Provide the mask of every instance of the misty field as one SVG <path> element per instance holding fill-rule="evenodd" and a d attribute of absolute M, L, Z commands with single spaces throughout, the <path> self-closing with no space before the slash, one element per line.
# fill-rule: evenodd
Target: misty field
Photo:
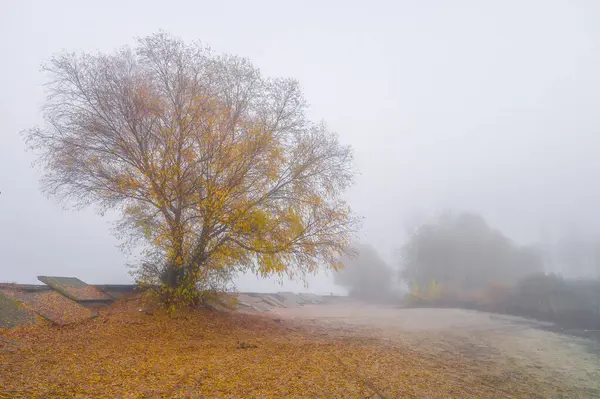
<path fill-rule="evenodd" d="M 544 331 L 519 319 L 458 310 L 377 308 L 372 306 L 342 302 L 285 309 L 263 315 L 202 311 L 184 312 L 169 316 L 158 311 L 139 311 L 141 304 L 136 301 L 123 301 L 100 311 L 99 317 L 77 325 L 59 328 L 44 324 L 3 332 L 7 339 L 20 342 L 21 347 L 11 350 L 6 346 L 0 353 L 0 398 L 271 398 L 380 398 L 515 397 L 546 398 L 550 397 L 581 398 L 600 397 L 599 381 L 600 359 L 586 341 Z"/>

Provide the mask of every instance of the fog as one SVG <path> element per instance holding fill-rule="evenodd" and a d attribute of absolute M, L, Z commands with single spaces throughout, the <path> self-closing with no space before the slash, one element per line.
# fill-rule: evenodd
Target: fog
<path fill-rule="evenodd" d="M 0 69 L 0 281 L 35 282 L 37 275 L 73 275 L 91 283 L 115 283 L 131 281 L 124 266 L 127 260 L 110 231 L 115 215 L 98 216 L 93 210 L 68 211 L 39 192 L 39 171 L 30 166 L 34 156 L 26 151 L 20 131 L 40 122 L 44 78 L 39 65 L 57 51 L 110 51 L 161 29 L 189 41 L 201 40 L 218 51 L 249 57 L 266 75 L 298 78 L 310 105 L 311 118 L 325 120 L 356 153 L 357 181 L 346 197 L 356 213 L 365 219 L 358 240 L 375 248 L 384 260 L 396 266 L 398 249 L 406 242 L 408 230 L 446 209 L 474 212 L 520 245 L 541 244 L 552 250 L 566 236 L 592 247 L 600 236 L 600 190 L 597 183 L 600 169 L 600 120 L 597 115 L 600 104 L 600 3 L 593 1 L 440 1 L 304 2 L 293 5 L 274 1 L 212 2 L 106 1 L 92 5 L 74 1 L 5 1 L 0 4 L 0 41 L 3 58 Z M 320 293 L 345 291 L 328 274 L 308 278 L 307 284 L 246 276 L 239 277 L 236 288 L 247 291 L 306 290 Z M 570 261 L 549 261 L 551 271 L 569 274 Z M 584 266 L 572 274 L 591 274 Z"/>
<path fill-rule="evenodd" d="M 401 285 L 396 270 L 384 261 L 372 246 L 358 243 L 354 244 L 350 254 L 341 258 L 344 268 L 334 274 L 334 283 L 342 287 L 347 289 L 349 296 L 368 302 L 383 303 L 387 303 L 398 299 L 401 295 Z"/>

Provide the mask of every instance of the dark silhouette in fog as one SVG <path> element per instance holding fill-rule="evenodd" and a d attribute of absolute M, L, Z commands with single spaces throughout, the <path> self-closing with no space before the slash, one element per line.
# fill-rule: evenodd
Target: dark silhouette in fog
<path fill-rule="evenodd" d="M 372 301 L 385 301 L 390 299 L 394 294 L 394 287 L 395 273 L 389 265 L 383 260 L 372 246 L 363 244 L 358 244 L 354 246 L 356 254 L 351 256 L 347 256 L 341 260 L 345 267 L 335 274 L 334 279 L 335 283 L 348 289 L 349 295 L 363 300 Z"/>
<path fill-rule="evenodd" d="M 401 265 L 402 269 L 401 275 L 407 283 L 424 286 L 434 281 L 443 285 L 464 290 L 480 289 L 493 282 L 513 283 L 531 273 L 543 271 L 543 264 L 540 256 L 534 248 L 517 245 L 500 232 L 489 226 L 481 216 L 471 213 L 456 213 L 446 212 L 430 223 L 426 223 L 417 228 L 402 249 Z"/>
<path fill-rule="evenodd" d="M 412 288 L 405 300 L 408 306 L 455 307 L 518 315 L 554 322 L 562 326 L 590 329 L 600 328 L 600 281 L 592 279 L 575 279 L 547 273 L 548 267 L 543 263 L 551 261 L 560 262 L 563 270 L 575 269 L 579 273 L 593 269 L 597 262 L 595 245 L 572 234 L 554 243 L 537 246 L 519 246 L 499 231 L 489 226 L 481 216 L 471 213 L 447 213 L 414 229 L 401 252 L 401 276 Z"/>

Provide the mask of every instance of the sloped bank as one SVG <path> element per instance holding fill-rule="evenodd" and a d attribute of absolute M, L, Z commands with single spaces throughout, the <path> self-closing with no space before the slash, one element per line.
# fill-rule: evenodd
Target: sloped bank
<path fill-rule="evenodd" d="M 89 285 L 74 277 L 57 277 L 39 276 L 38 279 L 45 285 L 0 284 L 0 328 L 13 328 L 20 325 L 34 323 L 39 316 L 57 325 L 64 325 L 80 322 L 97 314 L 94 309 L 108 305 L 116 300 L 139 293 L 144 289 L 135 284 L 117 285 L 112 284 L 100 285 Z M 245 313 L 256 313 L 269 312 L 277 308 L 287 308 L 323 302 L 323 297 L 309 293 L 277 292 L 279 293 L 217 293 L 208 297 L 206 305 L 216 311 L 230 311 L 234 310 Z"/>

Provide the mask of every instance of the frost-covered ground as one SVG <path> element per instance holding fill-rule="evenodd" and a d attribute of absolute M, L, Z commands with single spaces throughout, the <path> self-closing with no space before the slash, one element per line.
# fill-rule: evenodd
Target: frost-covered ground
<path fill-rule="evenodd" d="M 537 393 L 542 397 L 588 398 L 600 397 L 600 341 L 557 332 L 552 325 L 522 318 L 458 309 L 403 309 L 391 307 L 379 307 L 346 300 L 337 300 L 327 304 L 275 309 L 276 314 L 299 328 L 306 329 L 316 334 L 354 339 L 366 339 L 395 347 L 406 348 L 425 357 L 452 358 L 465 359 L 474 368 L 472 372 L 497 387 L 503 395 L 516 394 L 518 388 L 535 385 Z M 462 370 L 456 370 L 458 379 L 463 379 Z"/>

